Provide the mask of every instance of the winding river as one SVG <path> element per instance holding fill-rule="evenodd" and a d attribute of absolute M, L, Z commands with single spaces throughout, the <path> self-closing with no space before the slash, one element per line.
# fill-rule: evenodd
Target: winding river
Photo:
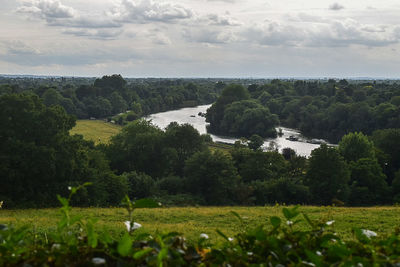
<path fill-rule="evenodd" d="M 199 106 L 164 112 L 152 114 L 146 117 L 146 119 L 150 119 L 153 124 L 163 129 L 170 123 L 175 121 L 180 124 L 187 123 L 191 124 L 194 128 L 198 130 L 201 135 L 207 133 L 206 126 L 207 124 L 204 117 L 198 115 L 199 112 L 204 113 L 212 105 L 202 105 Z M 269 147 L 271 142 L 277 145 L 277 146 L 280 151 L 284 148 L 289 147 L 296 151 L 297 154 L 308 157 L 313 149 L 317 148 L 321 145 L 309 143 L 311 140 L 301 135 L 299 131 L 293 129 L 282 127 L 280 127 L 276 130 L 282 129 L 283 136 L 265 139 L 263 147 L 265 150 Z M 236 138 L 210 134 L 214 142 L 233 143 L 239 139 Z M 298 141 L 293 141 L 287 140 L 291 136 L 298 139 Z"/>

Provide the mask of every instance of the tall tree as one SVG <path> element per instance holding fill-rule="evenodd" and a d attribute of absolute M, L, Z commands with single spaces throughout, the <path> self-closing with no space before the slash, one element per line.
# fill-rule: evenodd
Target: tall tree
<path fill-rule="evenodd" d="M 313 196 L 315 203 L 326 204 L 331 204 L 334 199 L 338 199 L 342 201 L 346 201 L 348 196 L 348 184 L 350 177 L 350 173 L 349 168 L 337 149 L 329 147 L 323 143 L 320 147 L 312 151 L 309 161 L 309 167 L 306 176 L 305 184 L 308 185 Z"/>

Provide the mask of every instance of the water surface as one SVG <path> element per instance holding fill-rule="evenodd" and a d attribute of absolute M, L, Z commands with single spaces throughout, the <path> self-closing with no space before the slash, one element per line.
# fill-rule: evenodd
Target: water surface
<path fill-rule="evenodd" d="M 198 130 L 201 135 L 207 133 L 206 126 L 207 124 L 204 117 L 198 115 L 200 111 L 204 114 L 211 105 L 202 105 L 199 106 L 164 112 L 152 114 L 146 117 L 146 119 L 150 119 L 153 124 L 163 129 L 170 123 L 175 121 L 180 124 L 187 123 L 191 124 L 194 128 Z M 283 133 L 281 137 L 265 139 L 263 147 L 265 150 L 269 147 L 271 142 L 275 142 L 280 152 L 284 148 L 288 147 L 294 149 L 297 154 L 308 157 L 313 149 L 317 148 L 321 145 L 308 143 L 309 139 L 301 135 L 301 134 L 298 130 L 278 126 L 277 131 L 281 128 Z M 238 138 L 229 137 L 210 134 L 214 142 L 234 143 Z M 298 141 L 294 141 L 286 140 L 290 135 L 299 139 Z"/>

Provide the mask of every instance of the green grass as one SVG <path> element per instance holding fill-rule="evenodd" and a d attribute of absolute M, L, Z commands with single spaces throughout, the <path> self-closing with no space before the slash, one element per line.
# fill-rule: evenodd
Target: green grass
<path fill-rule="evenodd" d="M 227 154 L 232 150 L 234 146 L 229 144 L 219 143 L 216 142 L 208 144 L 209 149 L 214 152 L 215 151 L 219 150 L 220 151 Z"/>
<path fill-rule="evenodd" d="M 244 218 L 245 225 L 251 227 L 266 223 L 270 216 L 279 216 L 283 219 L 281 206 L 275 207 L 199 207 L 143 209 L 135 210 L 135 221 L 143 225 L 138 234 L 145 232 L 153 234 L 160 232 L 177 232 L 182 233 L 191 241 L 197 240 L 200 233 L 206 233 L 214 240 L 220 239 L 214 230 L 218 229 L 230 236 L 232 236 L 243 228 L 236 217 L 229 212 L 234 211 Z M 343 239 L 352 239 L 352 227 L 372 230 L 383 236 L 392 233 L 398 224 L 398 216 L 400 212 L 400 207 L 379 207 L 357 208 L 329 207 L 303 206 L 299 210 L 306 213 L 312 219 L 335 220 L 334 229 Z M 18 226 L 27 224 L 33 229 L 40 232 L 46 232 L 54 230 L 60 214 L 57 209 L 29 209 L 27 210 L 0 210 L 0 224 L 11 224 Z M 116 237 L 126 230 L 123 222 L 127 220 L 127 212 L 121 208 L 72 208 L 72 215 L 81 215 L 85 218 L 93 217 L 98 219 L 97 230 L 106 229 Z M 306 223 L 301 223 L 296 227 L 307 229 Z"/>
<path fill-rule="evenodd" d="M 71 135 L 76 134 L 84 135 L 83 136 L 85 140 L 91 140 L 95 142 L 95 144 L 104 143 L 108 143 L 111 137 L 111 136 L 115 135 L 120 132 L 122 128 L 121 126 L 109 123 L 99 120 L 77 120 L 76 125 L 70 132 Z"/>

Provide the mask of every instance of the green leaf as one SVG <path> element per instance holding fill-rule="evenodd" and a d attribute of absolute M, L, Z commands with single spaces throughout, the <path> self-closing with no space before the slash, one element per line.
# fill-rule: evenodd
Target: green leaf
<path fill-rule="evenodd" d="M 124 257 L 128 256 L 131 252 L 132 248 L 132 243 L 133 243 L 131 238 L 130 237 L 128 233 L 125 233 L 125 234 L 121 239 L 118 244 L 117 250 L 120 255 Z"/>
<path fill-rule="evenodd" d="M 163 266 L 163 261 L 167 256 L 168 250 L 169 249 L 165 247 L 161 249 L 157 257 L 157 265 L 161 267 Z"/>
<path fill-rule="evenodd" d="M 229 241 L 229 238 L 223 233 L 218 229 L 215 231 L 222 237 L 226 240 Z"/>
<path fill-rule="evenodd" d="M 236 212 L 234 211 L 229 212 L 234 215 L 236 217 L 237 217 L 241 224 L 242 223 L 243 225 L 243 220 L 240 215 Z"/>
<path fill-rule="evenodd" d="M 151 199 L 141 199 L 139 200 L 138 200 L 134 203 L 133 208 L 159 208 L 161 206 L 160 203 L 157 202 Z"/>
<path fill-rule="evenodd" d="M 146 249 L 139 251 L 135 253 L 134 252 L 133 258 L 136 259 L 136 260 L 141 258 L 148 254 L 152 251 L 153 251 L 153 248 L 146 248 Z"/>
<path fill-rule="evenodd" d="M 298 216 L 299 212 L 297 210 L 299 206 L 295 206 L 295 207 L 288 209 L 290 208 L 283 208 L 282 211 L 284 215 L 287 220 L 290 220 L 295 217 Z"/>
<path fill-rule="evenodd" d="M 314 228 L 314 224 L 308 216 L 307 214 L 303 213 L 302 214 L 308 224 L 313 228 Z"/>
<path fill-rule="evenodd" d="M 322 261 L 321 257 L 317 255 L 313 252 L 306 249 L 305 252 L 309 260 L 317 266 L 322 266 Z"/>
<path fill-rule="evenodd" d="M 270 222 L 274 228 L 278 228 L 279 227 L 281 223 L 281 219 L 280 218 L 276 216 L 272 216 L 271 218 L 270 216 Z"/>
<path fill-rule="evenodd" d="M 62 206 L 66 207 L 64 206 L 69 206 L 69 203 L 67 199 L 63 197 L 62 197 L 59 195 L 57 195 L 57 198 L 62 205 Z"/>
<path fill-rule="evenodd" d="M 93 248 L 96 248 L 98 243 L 98 236 L 94 229 L 95 220 L 93 220 L 89 219 L 86 225 L 87 235 L 87 241 L 89 246 Z"/>

